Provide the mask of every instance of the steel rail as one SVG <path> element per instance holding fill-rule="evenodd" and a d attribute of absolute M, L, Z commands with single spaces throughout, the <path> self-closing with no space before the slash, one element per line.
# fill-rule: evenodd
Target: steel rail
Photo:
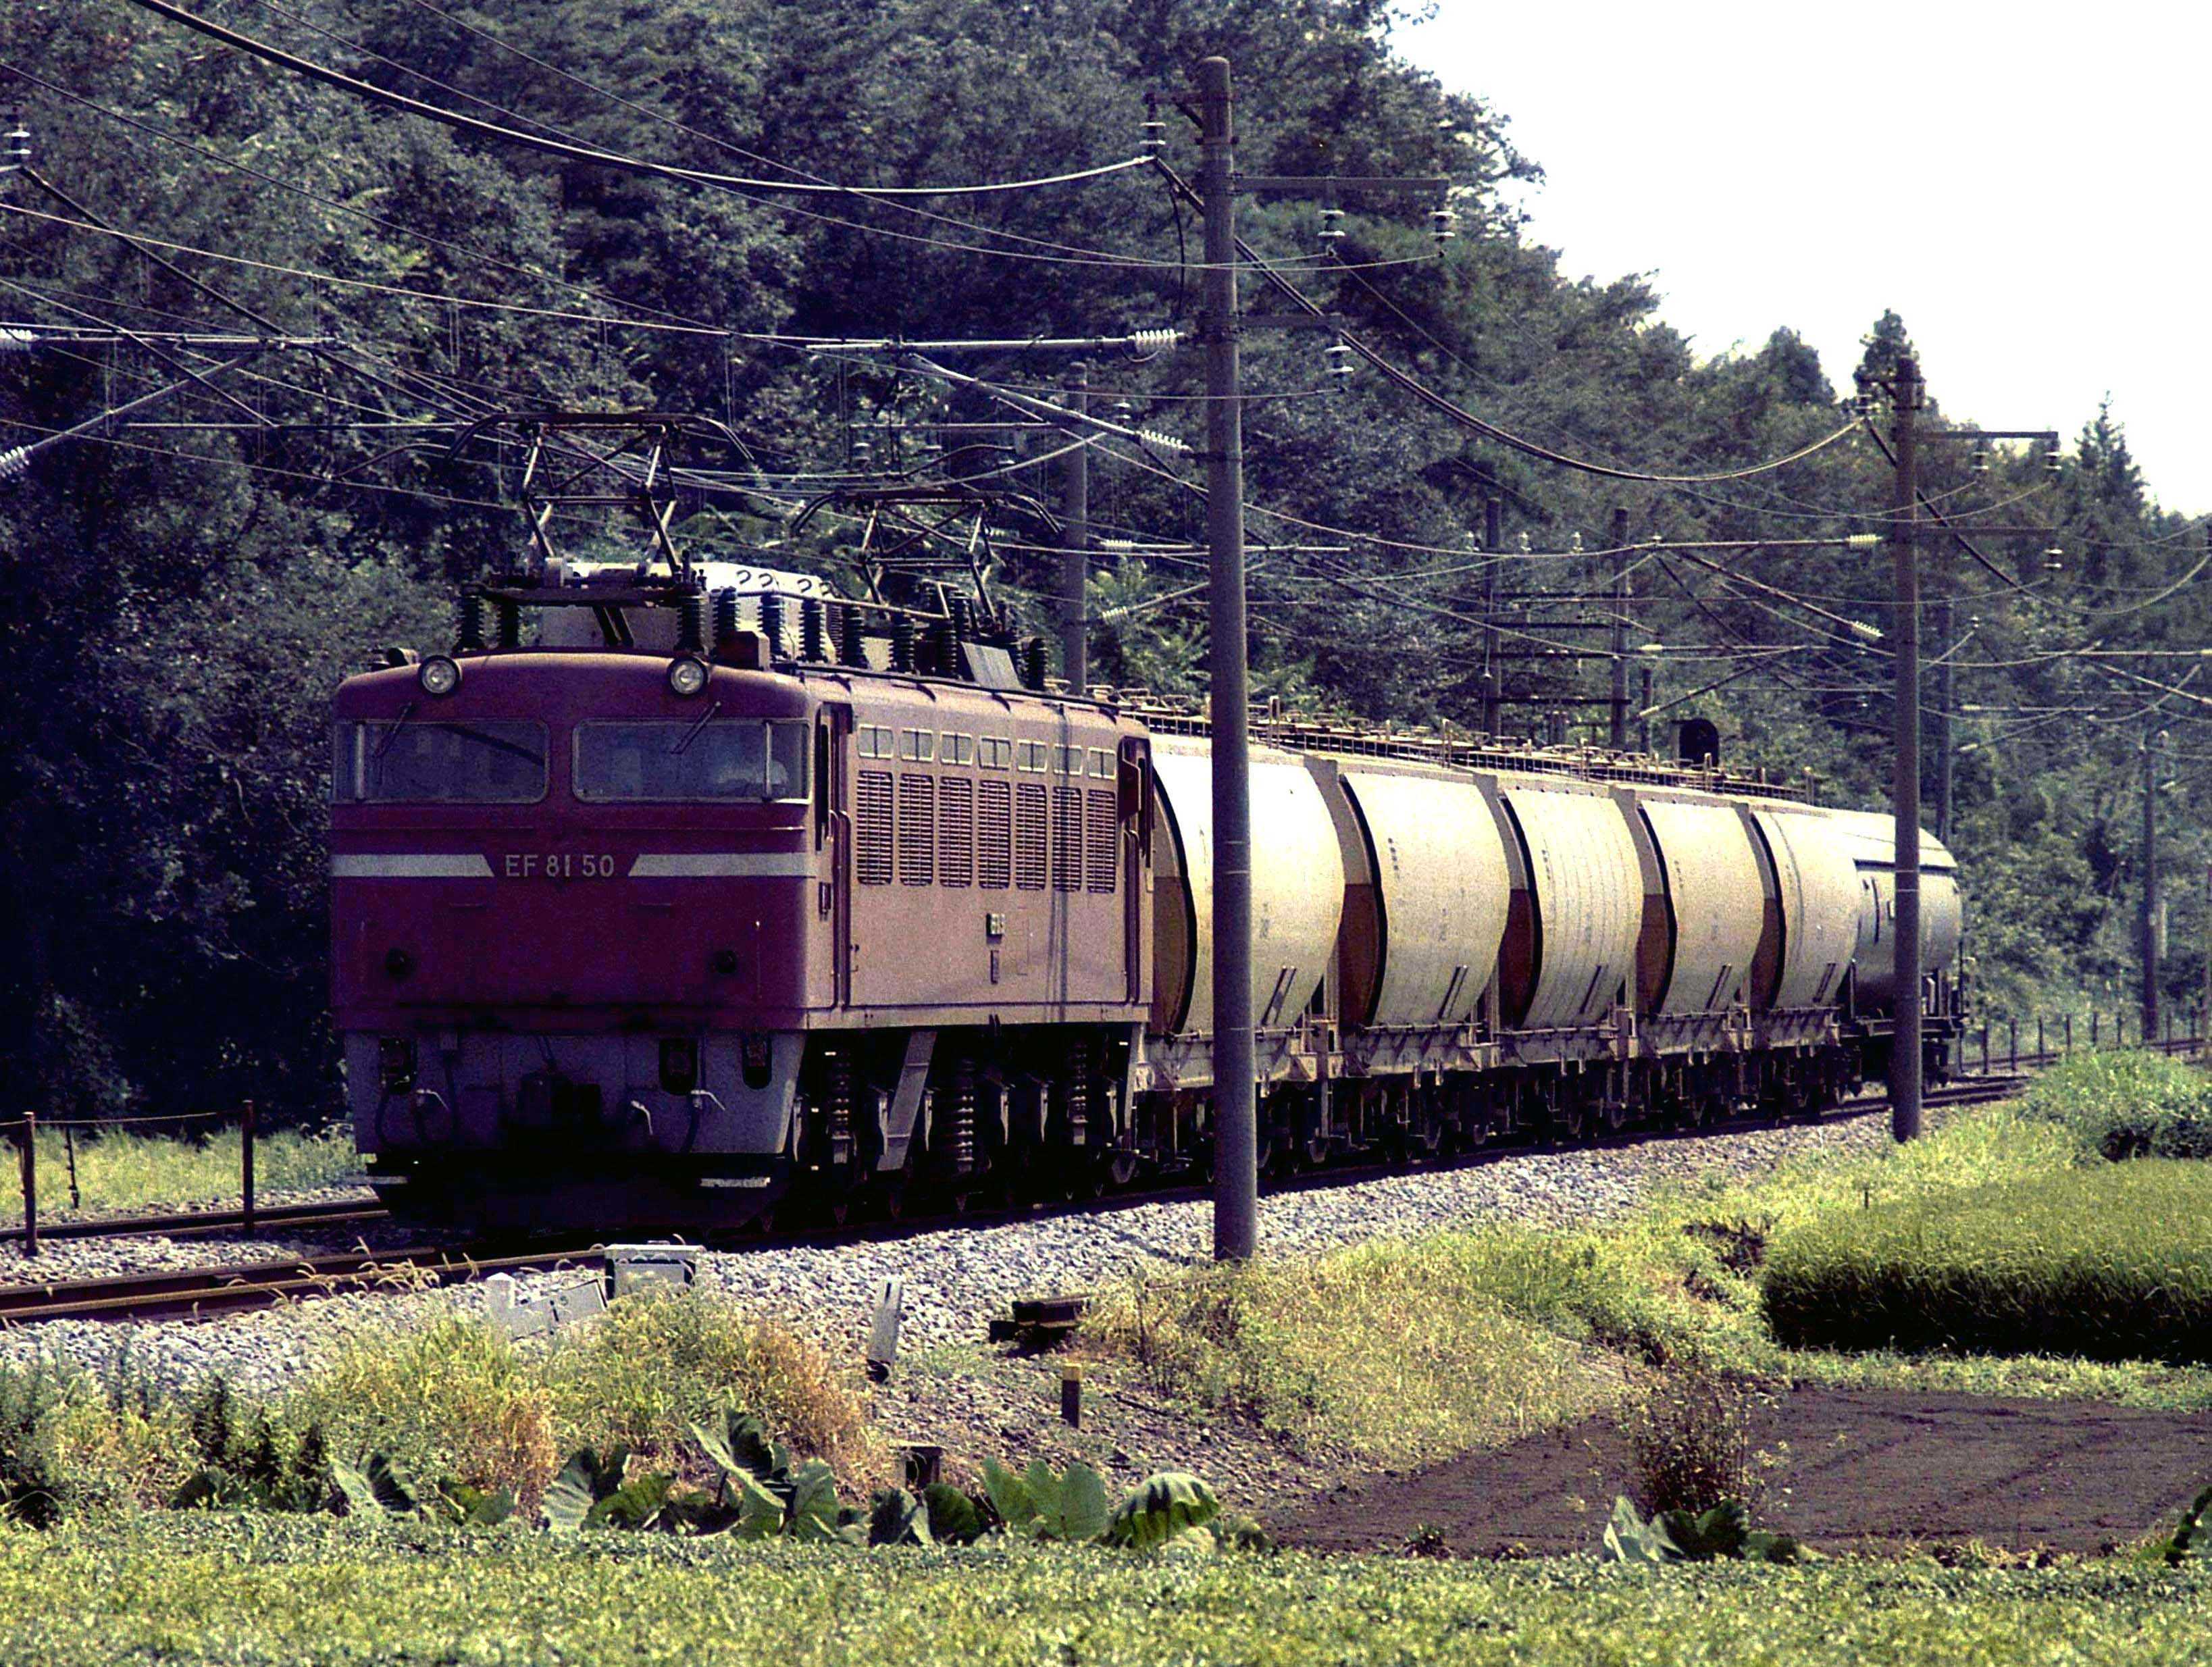
<path fill-rule="evenodd" d="M 246 1214 L 242 1208 L 222 1208 L 131 1216 L 93 1216 L 39 1223 L 40 1241 L 108 1237 L 188 1237 L 245 1228 Z M 339 1200 L 302 1203 L 257 1206 L 252 1216 L 254 1227 L 325 1227 L 363 1224 L 389 1218 L 383 1205 L 368 1200 Z M 0 1229 L 0 1242 L 21 1240 L 25 1231 L 20 1225 Z"/>
<path fill-rule="evenodd" d="M 32 1284 L 0 1286 L 0 1324 L 62 1319 L 135 1320 L 198 1317 L 213 1313 L 275 1305 L 280 1302 L 379 1290 L 403 1290 L 469 1282 L 493 1273 L 554 1269 L 596 1253 L 599 1245 L 568 1243 L 526 1252 L 490 1256 L 445 1246 L 319 1257 L 279 1259 Z"/>

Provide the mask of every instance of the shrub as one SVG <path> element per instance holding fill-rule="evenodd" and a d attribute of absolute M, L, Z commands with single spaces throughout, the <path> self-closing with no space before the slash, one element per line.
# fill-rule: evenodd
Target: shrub
<path fill-rule="evenodd" d="M 2070 1059 L 2038 1077 L 2023 1098 L 2023 1111 L 2030 1116 L 2057 1123 L 2071 1132 L 2085 1153 L 2115 1159 L 2147 1156 L 2184 1158 L 2212 1158 L 2212 1076 L 2199 1068 L 2166 1056 L 2142 1051 L 2094 1052 Z"/>
<path fill-rule="evenodd" d="M 320 1425 L 332 1451 L 349 1460 L 374 1451 L 388 1453 L 417 1475 L 452 1476 L 471 1488 L 535 1501 L 560 1463 L 552 1401 L 538 1366 L 482 1320 L 451 1316 L 422 1329 L 359 1338 L 287 1398 L 286 1412 L 298 1423 Z"/>
<path fill-rule="evenodd" d="M 862 1482 L 887 1480 L 889 1456 L 871 1432 L 856 1376 L 836 1366 L 823 1351 L 772 1322 L 755 1317 L 726 1296 L 706 1290 L 647 1289 L 612 1305 L 602 1319 L 558 1337 L 544 1359 L 541 1373 L 563 1451 L 580 1445 L 671 1454 L 687 1439 L 691 1427 L 735 1404 L 754 1412 L 799 1455 L 826 1459 L 843 1475 Z"/>
<path fill-rule="evenodd" d="M 191 1442 L 183 1411 L 173 1398 L 157 1395 L 125 1362 L 102 1381 L 70 1364 L 40 1357 L 25 1365 L 0 1365 L 0 1518 L 42 1527 L 64 1516 L 164 1502 L 191 1468 Z"/>
<path fill-rule="evenodd" d="M 1829 1213 L 1786 1234 L 1771 1250 L 1762 1305 L 1773 1335 L 1786 1346 L 1915 1351 L 1939 1349 L 2212 1364 L 2212 1171 L 2195 1164 L 2150 1159 L 2130 1165 L 2069 1171 L 2045 1177 Z"/>

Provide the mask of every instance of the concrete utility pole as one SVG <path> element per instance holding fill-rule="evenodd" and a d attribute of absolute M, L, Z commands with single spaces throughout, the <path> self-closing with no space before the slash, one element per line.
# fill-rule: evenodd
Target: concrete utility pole
<path fill-rule="evenodd" d="M 1201 61 L 1198 71 L 1206 277 L 1203 320 L 1208 414 L 1206 521 L 1209 557 L 1209 651 L 1213 847 L 1214 1248 L 1217 1259 L 1249 1260 L 1257 1250 L 1257 1118 L 1251 968 L 1251 885 L 1247 638 L 1232 94 L 1229 61 L 1214 56 Z"/>
<path fill-rule="evenodd" d="M 1920 672 L 1917 534 L 1917 495 L 1915 422 L 1923 391 L 1914 356 L 1899 355 L 1894 380 L 1895 491 L 1892 538 L 1893 557 L 1894 843 L 1893 939 L 1894 969 L 1893 1048 L 1890 1080 L 1893 1136 L 1899 1143 L 1917 1138 L 1922 1131 L 1921 899 L 1920 895 Z"/>
<path fill-rule="evenodd" d="M 1631 593 L 1628 544 L 1629 511 L 1618 506 L 1613 512 L 1610 539 L 1613 568 L 1610 644 L 1612 659 L 1608 736 L 1608 744 L 1615 752 L 1626 750 L 1627 744 L 1628 710 L 1627 611 Z"/>
<path fill-rule="evenodd" d="M 2154 1045 L 2159 1038 L 2160 1020 L 2158 915 L 2160 898 L 2156 810 L 2160 757 L 2164 736 L 2155 727 L 2155 717 L 2147 720 L 2143 744 L 2142 861 L 2143 871 L 2143 889 L 2140 924 L 2141 1007 L 2144 1044 Z"/>
<path fill-rule="evenodd" d="M 1929 610 L 1932 637 L 1937 654 L 1930 743 L 1935 752 L 1933 829 L 1937 838 L 1948 844 L 1952 836 L 1953 803 L 1955 755 L 1952 720 L 1954 709 L 1954 654 L 1953 611 L 1948 594 L 1940 593 Z M 1948 545 L 1945 555 L 1937 560 L 1939 593 L 1948 590 Z"/>
<path fill-rule="evenodd" d="M 1060 580 L 1060 633 L 1064 674 L 1072 691 L 1080 697 L 1088 691 L 1086 596 L 1089 545 L 1089 446 L 1079 443 L 1062 460 L 1063 554 Z M 1062 401 L 1069 410 L 1081 414 L 1088 411 L 1088 365 L 1079 360 L 1070 368 L 1069 388 Z M 1071 441 L 1087 441 L 1086 431 L 1071 430 Z"/>

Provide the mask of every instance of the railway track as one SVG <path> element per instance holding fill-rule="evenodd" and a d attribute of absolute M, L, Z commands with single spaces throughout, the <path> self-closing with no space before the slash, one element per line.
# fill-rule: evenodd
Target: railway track
<path fill-rule="evenodd" d="M 43 1241 L 152 1236 L 193 1237 L 245 1230 L 247 1220 L 242 1209 L 223 1209 L 70 1220 L 41 1223 L 39 1234 Z M 1959 1077 L 1946 1089 L 1928 1093 L 1929 1104 L 1978 1103 L 2019 1090 L 2031 1073 L 2068 1057 L 2062 1049 L 2010 1055 L 2000 1048 L 1989 1053 L 1990 1074 Z M 391 1219 L 382 1205 L 365 1201 L 330 1202 L 260 1207 L 254 1214 L 254 1228 L 325 1228 L 367 1225 Z M 2189 1054 L 2203 1045 L 2195 1038 L 2179 1036 L 2155 1043 L 2156 1052 Z M 1832 1116 L 1860 1116 L 1887 1108 L 1887 1099 L 1853 1100 Z M 1632 1140 L 1662 1138 L 1670 1132 L 1640 1129 L 1618 1138 Z M 18 1226 L 0 1228 L 0 1242 L 21 1240 L 23 1230 Z"/>
<path fill-rule="evenodd" d="M 42 1242 L 106 1237 L 194 1237 L 246 1230 L 250 1223 L 243 1208 L 193 1210 L 133 1216 L 93 1217 L 40 1222 L 39 1237 Z M 349 1200 L 258 1206 L 250 1222 L 253 1229 L 345 1226 L 387 1220 L 389 1213 L 374 1202 Z M 24 1231 L 20 1226 L 0 1230 L 0 1240 L 21 1241 Z"/>
<path fill-rule="evenodd" d="M 495 1246 L 471 1251 L 447 1246 L 239 1262 L 227 1265 L 0 1287 L 0 1326 L 59 1319 L 137 1320 L 195 1318 L 354 1292 L 416 1289 L 465 1283 L 497 1272 L 550 1271 L 595 1255 L 598 1246 L 570 1241 L 520 1251 Z M 1212 1195 L 1200 1179 L 1139 1191 L 1056 1202 L 939 1211 L 860 1224 L 765 1230 L 743 1241 L 749 1249 L 837 1244 L 863 1238 L 898 1238 L 959 1229 L 971 1230 L 1045 1216 L 1201 1201 Z M 1925 1094 L 1929 1108 L 1986 1104 L 2014 1096 L 2031 1080 L 2025 1073 L 1961 1078 Z M 1266 1190 L 1276 1193 L 1340 1188 L 1407 1171 L 1406 1166 L 1378 1163 L 1346 1165 L 1270 1179 Z M 1673 1130 L 1632 1129 L 1590 1143 L 1596 1149 L 1618 1148 L 1657 1141 L 1704 1138 L 1776 1125 L 1741 1122 Z M 359 1206 L 325 1205 L 259 1212 L 261 1222 L 331 1222 L 384 1218 L 384 1211 Z M 1439 1172 L 1494 1162 L 1539 1148 L 1516 1143 L 1424 1162 L 1419 1168 Z M 1880 1115 L 1890 1108 L 1887 1096 L 1873 1095 L 1849 1101 L 1822 1119 L 1838 1122 Z M 119 1230 L 114 1223 L 70 1223 L 79 1237 Z M 142 1220 L 186 1220 L 205 1230 L 219 1213 L 203 1214 Z"/>
<path fill-rule="evenodd" d="M 81 1280 L 0 1287 L 0 1325 L 65 1319 L 131 1320 L 192 1318 L 349 1293 L 415 1290 L 465 1283 L 499 1272 L 552 1271 L 595 1255 L 598 1246 L 571 1242 L 520 1252 L 477 1254 L 446 1247 L 252 1262 L 204 1268 L 160 1270 Z"/>

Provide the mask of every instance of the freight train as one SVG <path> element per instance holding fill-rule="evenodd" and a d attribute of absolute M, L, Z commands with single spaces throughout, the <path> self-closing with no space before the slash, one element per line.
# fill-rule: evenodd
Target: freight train
<path fill-rule="evenodd" d="M 722 1228 L 793 1205 L 899 1210 L 911 1194 L 1080 1193 L 1209 1163 L 1212 1098 L 1210 756 L 1202 721 L 1046 684 L 1040 656 L 892 611 L 839 599 L 817 579 L 706 562 L 677 584 L 627 569 L 552 564 L 531 585 L 472 588 L 454 653 L 396 651 L 335 696 L 332 995 L 357 1142 L 376 1190 L 402 1214 L 490 1226 Z M 1253 729 L 1253 987 L 1261 1163 L 1273 1171 L 1362 1153 L 1412 1159 L 1515 1134 L 1572 1141 L 1634 1124 L 1691 1126 L 1734 1116 L 1812 1116 L 1887 1069 L 1895 1003 L 1921 1001 L 1929 1080 L 1945 1076 L 1961 1025 L 1961 896 L 1950 854 L 1923 835 L 1923 989 L 1894 988 L 1890 824 L 1699 763 L 1261 719 Z"/>

